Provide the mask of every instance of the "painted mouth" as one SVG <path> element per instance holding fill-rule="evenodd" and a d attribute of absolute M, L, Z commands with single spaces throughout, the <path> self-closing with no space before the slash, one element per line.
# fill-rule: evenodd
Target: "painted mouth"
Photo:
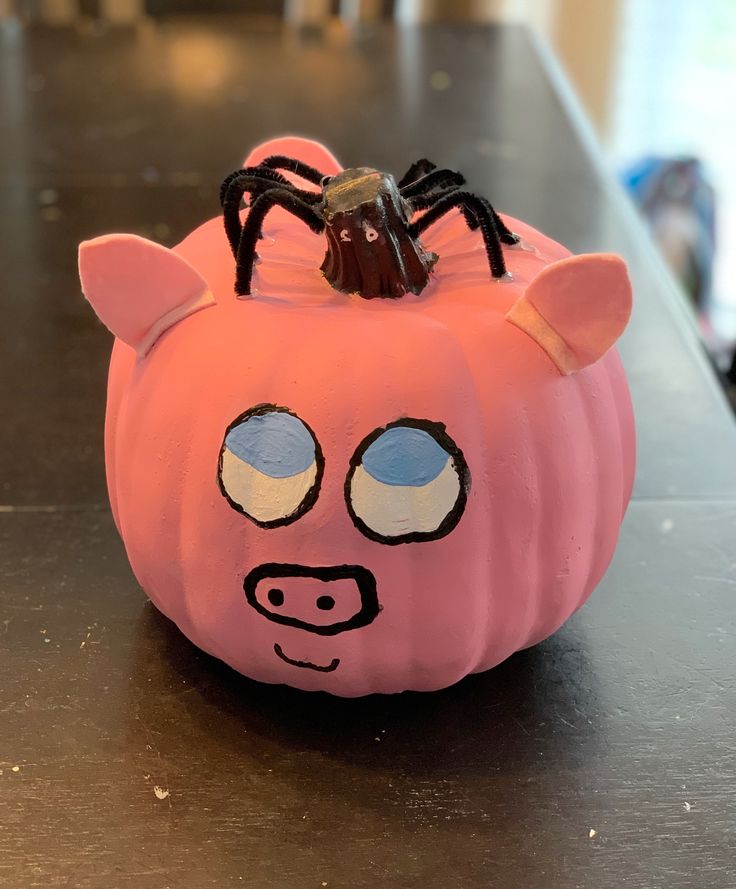
<path fill-rule="evenodd" d="M 327 673 L 336 670 L 340 662 L 338 658 L 333 659 L 327 666 L 315 664 L 307 661 L 301 661 L 290 658 L 285 655 L 280 645 L 277 642 L 274 646 L 275 654 L 281 659 L 288 664 L 300 668 L 309 669 L 320 672 Z"/>

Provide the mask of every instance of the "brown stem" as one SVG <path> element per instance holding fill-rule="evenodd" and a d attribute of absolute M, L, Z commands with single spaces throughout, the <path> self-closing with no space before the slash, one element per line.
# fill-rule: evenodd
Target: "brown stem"
<path fill-rule="evenodd" d="M 407 292 L 420 293 L 428 283 L 429 273 L 437 257 L 425 251 L 419 241 L 409 234 L 406 206 L 392 177 L 367 168 L 358 168 L 345 171 L 332 179 L 325 187 L 324 215 L 328 248 L 321 268 L 331 286 L 342 292 L 358 294 L 366 298 L 399 298 Z"/>

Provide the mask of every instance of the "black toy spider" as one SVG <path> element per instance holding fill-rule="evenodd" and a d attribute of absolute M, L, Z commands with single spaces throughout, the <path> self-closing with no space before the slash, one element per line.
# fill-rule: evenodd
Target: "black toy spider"
<path fill-rule="evenodd" d="M 302 220 L 313 232 L 327 234 L 327 251 L 321 268 L 329 283 L 337 290 L 367 297 L 399 297 L 408 291 L 418 294 L 426 285 L 437 255 L 426 251 L 419 240 L 421 233 L 455 207 L 460 209 L 470 230 L 481 229 L 492 278 L 504 278 L 506 267 L 501 244 L 514 245 L 520 239 L 508 229 L 486 199 L 461 189 L 466 180 L 460 173 L 440 168 L 424 158 L 415 162 L 397 184 L 391 175 L 368 168 L 350 168 L 330 177 L 297 159 L 278 155 L 266 158 L 261 164 L 232 172 L 222 183 L 220 194 L 226 234 L 236 261 L 236 293 L 249 295 L 257 245 L 265 215 L 278 205 Z M 289 171 L 321 188 L 316 192 L 296 187 L 279 170 Z M 250 208 L 244 225 L 240 222 L 240 206 L 245 194 L 250 194 Z M 413 213 L 423 210 L 427 211 L 415 221 L 410 221 Z"/>

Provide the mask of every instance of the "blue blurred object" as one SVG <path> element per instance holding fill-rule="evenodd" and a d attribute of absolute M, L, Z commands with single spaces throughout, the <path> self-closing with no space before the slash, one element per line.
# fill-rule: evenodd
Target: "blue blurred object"
<path fill-rule="evenodd" d="M 621 179 L 648 222 L 654 239 L 668 263 L 683 285 L 698 309 L 706 310 L 710 302 L 715 244 L 715 193 L 706 176 L 700 161 L 695 157 L 667 158 L 652 156 L 641 159 L 622 172 Z"/>

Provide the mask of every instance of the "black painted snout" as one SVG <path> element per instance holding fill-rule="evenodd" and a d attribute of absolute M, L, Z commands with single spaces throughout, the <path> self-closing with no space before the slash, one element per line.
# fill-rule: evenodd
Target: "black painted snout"
<path fill-rule="evenodd" d="M 250 571 L 244 579 L 244 589 L 247 601 L 253 608 L 269 620 L 320 635 L 330 636 L 371 624 L 380 611 L 374 575 L 366 568 L 355 564 L 323 567 L 310 567 L 289 563 L 264 563 Z"/>

